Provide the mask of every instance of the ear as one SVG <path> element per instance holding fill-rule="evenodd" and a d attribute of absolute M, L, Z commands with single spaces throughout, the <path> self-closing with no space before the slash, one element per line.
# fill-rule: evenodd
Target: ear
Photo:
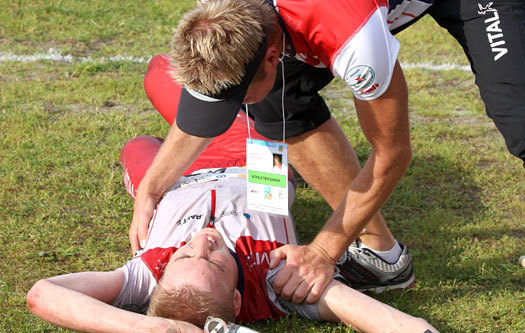
<path fill-rule="evenodd" d="M 279 56 L 280 58 L 281 53 L 276 45 L 272 44 L 267 46 L 264 58 L 265 64 L 272 66 L 276 66 L 279 61 Z"/>
<path fill-rule="evenodd" d="M 234 292 L 234 304 L 235 316 L 237 317 L 240 311 L 242 303 L 242 299 L 241 294 L 239 291 L 240 290 L 235 289 Z"/>

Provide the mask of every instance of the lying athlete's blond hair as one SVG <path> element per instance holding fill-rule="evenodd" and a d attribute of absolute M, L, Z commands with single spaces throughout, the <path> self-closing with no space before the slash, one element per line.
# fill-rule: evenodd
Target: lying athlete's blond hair
<path fill-rule="evenodd" d="M 228 322 L 235 322 L 235 314 L 233 298 L 221 297 L 219 292 L 217 295 L 207 292 L 200 291 L 189 285 L 182 285 L 172 290 L 168 290 L 159 283 L 155 287 L 150 297 L 149 306 L 147 313 L 148 315 L 183 321 L 191 323 L 199 327 L 204 327 L 206 320 L 208 316 L 218 317 Z"/>

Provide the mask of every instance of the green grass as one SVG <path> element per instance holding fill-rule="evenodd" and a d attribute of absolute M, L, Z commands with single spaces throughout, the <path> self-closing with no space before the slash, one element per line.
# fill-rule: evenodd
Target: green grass
<path fill-rule="evenodd" d="M 169 128 L 147 100 L 141 86 L 146 64 L 124 62 L 102 62 L 72 63 L 40 61 L 30 63 L 0 62 L 0 244 L 3 254 L 0 260 L 0 332 L 52 332 L 60 330 L 31 315 L 25 304 L 25 294 L 37 279 L 82 270 L 106 270 L 121 266 L 130 256 L 127 232 L 132 214 L 132 201 L 125 193 L 119 161 L 120 149 L 127 140 L 142 134 L 164 136 Z M 408 170 L 382 211 L 395 235 L 409 246 L 414 257 L 418 286 L 407 293 L 373 296 L 409 314 L 423 317 L 443 332 L 525 332 L 525 270 L 517 264 L 518 256 L 525 254 L 525 192 L 524 171 L 520 161 L 506 152 L 502 137 L 487 116 L 470 72 L 405 69 L 410 92 L 410 111 L 414 157 Z M 117 55 L 142 57 L 168 52 L 171 31 L 183 11 L 191 8 L 193 1 L 48 1 L 0 1 L 0 52 L 27 55 L 47 52 L 49 48 L 78 57 L 100 58 Z M 459 46 L 428 17 L 398 36 L 402 46 L 399 60 L 403 63 L 431 62 L 467 64 Z M 338 80 L 322 92 L 363 163 L 371 148 L 359 129 L 350 91 Z M 299 188 L 294 211 L 300 238 L 305 242 L 312 239 L 332 211 L 311 188 Z M 253 324 L 260 331 L 352 332 L 338 325 L 312 322 L 294 316 L 281 320 Z"/>

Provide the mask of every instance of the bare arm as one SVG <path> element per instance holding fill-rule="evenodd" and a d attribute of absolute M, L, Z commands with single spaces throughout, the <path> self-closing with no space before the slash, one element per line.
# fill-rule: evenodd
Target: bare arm
<path fill-rule="evenodd" d="M 380 98 L 370 101 L 355 100 L 358 115 L 363 132 L 371 144 L 372 151 L 365 165 L 352 182 L 345 197 L 311 244 L 307 246 L 284 246 L 272 252 L 271 268 L 275 267 L 279 259 L 287 258 L 287 266 L 283 268 L 275 280 L 274 289 L 285 299 L 292 299 L 296 304 L 304 300 L 311 303 L 317 300 L 332 277 L 334 264 L 353 240 L 357 238 L 361 230 L 386 201 L 408 167 L 411 157 L 408 115 L 408 97 L 406 84 L 400 65 L 396 63 L 389 88 Z"/>
<path fill-rule="evenodd" d="M 30 309 L 35 315 L 56 325 L 80 331 L 95 332 L 203 332 L 196 327 L 186 323 L 169 320 L 162 318 L 146 316 L 119 309 L 108 304 L 114 301 L 119 294 L 123 281 L 123 273 L 119 270 L 109 272 L 87 272 L 64 275 L 38 281 L 27 294 L 27 302 Z"/>
<path fill-rule="evenodd" d="M 135 252 L 140 249 L 140 242 L 146 239 L 147 235 L 148 224 L 152 217 L 155 207 L 160 200 L 165 191 L 172 185 L 195 160 L 207 146 L 211 142 L 212 138 L 201 138 L 190 135 L 180 130 L 174 122 L 169 133 L 139 186 L 134 205 L 134 212 L 129 234 L 132 251 Z"/>
<path fill-rule="evenodd" d="M 410 144 L 408 113 L 408 97 L 406 83 L 400 65 L 396 63 L 390 86 L 386 93 L 379 99 L 367 102 L 355 100 L 358 115 L 363 132 L 372 146 L 372 152 L 363 168 L 351 184 L 346 196 L 312 243 L 317 247 L 322 248 L 331 259 L 336 261 L 352 241 L 356 239 L 362 229 L 374 214 L 378 212 L 391 194 L 408 167 L 412 154 Z"/>
<path fill-rule="evenodd" d="M 374 332 L 431 333 L 438 332 L 436 329 L 423 319 L 414 317 L 389 306 L 351 288 L 339 282 L 332 280 L 322 295 L 318 304 L 318 311 L 322 320 L 336 322 L 340 322 L 356 330 L 364 332 Z"/>

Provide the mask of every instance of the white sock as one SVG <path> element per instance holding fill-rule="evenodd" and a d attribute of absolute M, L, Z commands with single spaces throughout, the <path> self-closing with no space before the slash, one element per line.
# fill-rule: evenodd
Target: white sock
<path fill-rule="evenodd" d="M 389 250 L 385 251 L 379 251 L 369 247 L 363 243 L 360 243 L 359 246 L 361 248 L 366 248 L 371 250 L 387 262 L 391 264 L 397 262 L 402 252 L 402 249 L 396 239 L 395 245 Z"/>

